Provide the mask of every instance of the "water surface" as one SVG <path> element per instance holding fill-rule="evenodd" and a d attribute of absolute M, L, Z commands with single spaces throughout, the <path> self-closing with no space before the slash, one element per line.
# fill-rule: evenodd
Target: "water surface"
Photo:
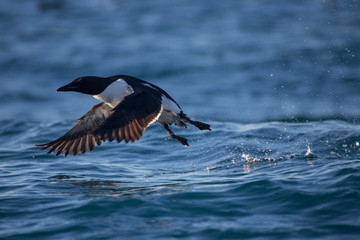
<path fill-rule="evenodd" d="M 194 2 L 190 1 L 49 1 L 3 1 L 0 11 L 0 99 L 3 103 L 0 107 L 0 239 L 316 239 L 357 239 L 360 235 L 360 126 L 359 122 L 360 86 L 360 14 L 358 1 L 279 1 L 272 3 L 263 0 Z M 172 128 L 176 134 L 188 138 L 190 146 L 184 147 L 170 137 L 161 126 L 154 124 L 147 129 L 140 141 L 132 144 L 105 143 L 88 154 L 68 157 L 48 155 L 32 146 L 58 138 L 75 124 L 74 120 L 86 113 L 97 101 L 89 96 L 73 93 L 55 93 L 57 88 L 82 75 L 112 76 L 116 74 L 133 75 L 156 84 L 166 90 L 193 119 L 210 123 L 213 131 L 200 131 L 191 126 L 187 129 Z"/>

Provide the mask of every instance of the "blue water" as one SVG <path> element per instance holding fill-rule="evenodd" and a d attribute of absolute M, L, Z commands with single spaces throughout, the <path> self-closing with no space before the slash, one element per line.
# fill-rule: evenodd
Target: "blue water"
<path fill-rule="evenodd" d="M 264 0 L 192 1 L 188 0 L 172 1 L 157 0 L 147 1 L 113 0 L 69 1 L 45 0 L 41 1 L 3 0 L 0 9 L 0 176 L 0 239 L 360 239 L 360 2 L 353 0 L 336 1 L 326 0 L 280 1 L 272 2 Z M 32 146 L 58 138 L 75 124 L 74 120 L 86 113 L 97 101 L 89 96 L 73 93 L 56 93 L 57 88 L 82 75 L 112 76 L 116 74 L 133 75 L 156 84 L 166 90 L 193 119 L 210 123 L 213 131 L 200 131 L 192 126 L 187 129 L 172 128 L 176 134 L 188 138 L 190 146 L 186 148 L 171 138 L 161 126 L 154 124 L 147 129 L 140 141 L 132 144 L 107 143 L 84 155 L 64 157 L 47 154 Z"/>

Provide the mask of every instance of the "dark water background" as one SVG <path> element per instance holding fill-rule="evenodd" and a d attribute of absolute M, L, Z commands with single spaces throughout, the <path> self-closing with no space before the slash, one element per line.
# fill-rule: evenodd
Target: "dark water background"
<path fill-rule="evenodd" d="M 0 9 L 0 239 L 303 239 L 359 239 L 360 232 L 360 2 L 353 0 L 330 0 L 274 1 L 258 0 L 192 1 L 188 0 L 172 1 L 159 0 L 145 1 L 116 0 L 48 1 L 2 0 Z M 132 144 L 104 144 L 93 152 L 73 157 L 53 156 L 34 148 L 33 144 L 54 140 L 74 125 L 73 120 L 79 118 L 97 101 L 88 96 L 74 93 L 55 93 L 57 88 L 82 75 L 108 76 L 122 73 L 137 76 L 158 85 L 170 93 L 192 118 L 211 123 L 213 132 L 201 132 L 192 127 L 185 129 L 173 128 L 174 132 L 189 139 L 190 147 L 186 148 L 170 138 L 160 125 L 152 124 L 141 140 Z"/>

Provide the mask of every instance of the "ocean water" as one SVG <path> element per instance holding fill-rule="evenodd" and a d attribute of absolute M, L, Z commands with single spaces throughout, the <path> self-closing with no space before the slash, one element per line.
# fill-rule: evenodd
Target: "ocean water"
<path fill-rule="evenodd" d="M 0 239 L 360 239 L 360 2 L 353 0 L 335 0 L 271 1 L 262 0 L 192 1 L 188 0 L 170 1 L 93 0 L 89 1 L 41 0 L 36 1 L 3 0 L 0 9 L 0 173 Z M 37 149 L 33 145 L 51 141 L 59 137 L 75 124 L 74 120 L 86 113 L 97 101 L 89 96 L 75 93 L 56 93 L 57 88 L 82 75 L 112 76 L 116 74 L 133 75 L 160 86 L 172 96 L 193 119 L 210 123 L 213 131 L 201 131 L 191 126 L 187 129 L 171 128 L 176 134 L 188 138 L 190 146 L 186 148 L 170 137 L 160 125 L 154 124 L 147 129 L 140 141 L 130 144 L 105 143 L 91 152 L 76 156 L 56 156 Z"/>

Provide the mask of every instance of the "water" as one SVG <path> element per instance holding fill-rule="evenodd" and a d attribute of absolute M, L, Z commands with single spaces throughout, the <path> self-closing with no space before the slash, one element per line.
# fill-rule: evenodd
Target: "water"
<path fill-rule="evenodd" d="M 358 1 L 278 1 L 272 4 L 265 0 L 215 1 L 125 1 L 32 1 L 8 0 L 2 2 L 0 10 L 0 99 L 2 103 L 0 107 L 0 239 L 307 239 L 357 239 L 360 235 L 360 94 L 360 7 Z M 147 129 L 142 139 L 132 144 L 105 143 L 88 154 L 68 157 L 48 155 L 32 145 L 51 141 L 63 134 L 97 101 L 87 96 L 74 93 L 55 93 L 57 88 L 82 75 L 108 76 L 122 73 L 137 76 L 160 86 L 175 98 L 189 117 L 212 124 L 212 131 L 201 132 L 193 127 L 186 129 L 172 128 L 176 134 L 188 138 L 190 147 L 185 147 L 169 137 L 163 128 L 154 124 Z"/>

